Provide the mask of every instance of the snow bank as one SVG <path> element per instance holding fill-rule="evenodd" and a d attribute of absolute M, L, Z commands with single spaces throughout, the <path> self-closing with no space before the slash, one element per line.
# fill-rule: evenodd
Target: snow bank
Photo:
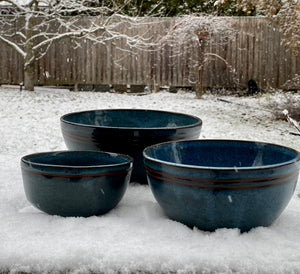
<path fill-rule="evenodd" d="M 130 185 L 123 199 L 117 207 L 106 215 L 86 218 L 65 218 L 47 215 L 32 207 L 26 199 L 23 188 L 19 162 L 22 155 L 42 151 L 66 149 L 61 135 L 59 119 L 61 115 L 74 111 L 102 108 L 142 108 L 177 111 L 199 116 L 203 121 L 202 138 L 220 138 L 243 139 L 271 142 L 288 146 L 300 150 L 300 137 L 288 134 L 294 129 L 287 123 L 272 120 L 269 112 L 264 110 L 265 98 L 245 98 L 225 97 L 233 103 L 226 103 L 213 96 L 205 96 L 203 100 L 197 100 L 193 93 L 182 92 L 175 94 L 163 92 L 141 96 L 107 93 L 78 93 L 47 88 L 39 88 L 33 93 L 25 92 L 19 93 L 18 88 L 0 87 L 0 114 L 1 120 L 0 137 L 0 271 L 22 272 L 61 272 L 68 271 L 72 273 L 99 272 L 111 273 L 150 272 L 196 272 L 283 273 L 300 272 L 300 210 L 299 187 L 287 208 L 276 222 L 269 228 L 260 227 L 242 234 L 236 229 L 221 229 L 211 233 L 189 228 L 177 222 L 167 219 L 156 202 L 148 187 L 135 184 Z"/>

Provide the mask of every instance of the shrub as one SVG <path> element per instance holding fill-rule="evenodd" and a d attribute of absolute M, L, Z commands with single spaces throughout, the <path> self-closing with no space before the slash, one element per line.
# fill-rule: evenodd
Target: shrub
<path fill-rule="evenodd" d="M 287 110 L 289 116 L 293 119 L 297 121 L 300 121 L 300 103 L 299 94 L 291 92 L 284 92 L 281 97 L 279 101 L 276 101 L 270 102 L 268 107 L 272 110 L 273 115 L 276 120 L 286 120 L 287 118 L 285 114 L 282 111 Z"/>

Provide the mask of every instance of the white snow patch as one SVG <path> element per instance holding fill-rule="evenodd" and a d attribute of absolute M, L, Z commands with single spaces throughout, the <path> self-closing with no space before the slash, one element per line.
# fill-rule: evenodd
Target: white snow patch
<path fill-rule="evenodd" d="M 122 94 L 85 92 L 81 93 L 45 88 L 36 88 L 36 92 L 20 92 L 18 87 L 0 87 L 0 143 L 0 272 L 27 272 L 46 273 L 57 272 L 84 273 L 88 272 L 117 273 L 147 272 L 152 273 L 170 272 L 183 273 L 300 273 L 300 210 L 299 187 L 287 208 L 273 225 L 268 228 L 260 227 L 242 234 L 236 229 L 220 229 L 213 233 L 205 232 L 195 228 L 191 229 L 166 217 L 154 198 L 148 186 L 131 184 L 119 205 L 106 215 L 86 218 L 65 218 L 48 215 L 32 207 L 26 199 L 23 188 L 20 167 L 20 158 L 27 154 L 36 152 L 62 150 L 66 149 L 60 130 L 60 116 L 70 112 L 92 109 L 127 108 L 143 108 L 182 112 L 200 117 L 204 121 L 200 138 L 242 139 L 271 142 L 292 147 L 300 151 L 300 137 L 288 133 L 294 129 L 286 121 L 273 121 L 268 113 L 255 108 L 268 98 L 241 98 L 233 97 L 228 99 L 239 104 L 229 104 L 218 100 L 213 96 L 206 95 L 199 101 L 193 93 L 181 92 L 174 94 L 162 92 L 141 96 Z"/>

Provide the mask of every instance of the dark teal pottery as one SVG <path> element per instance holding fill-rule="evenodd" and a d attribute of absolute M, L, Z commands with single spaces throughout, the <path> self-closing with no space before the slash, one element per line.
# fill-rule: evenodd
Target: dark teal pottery
<path fill-rule="evenodd" d="M 134 166 L 131 181 L 147 184 L 146 174 L 143 163 L 143 157 L 142 153 L 145 148 L 151 145 L 167 141 L 199 138 L 202 122 L 199 118 L 186 114 L 152 110 L 134 109 L 110 109 L 108 110 L 94 110 L 67 114 L 61 117 L 61 126 L 63 137 L 68 148 L 72 150 L 91 150 L 110 151 L 118 153 L 128 154 L 134 158 Z"/>
<path fill-rule="evenodd" d="M 24 188 L 26 196 L 29 202 L 37 208 L 44 212 L 54 215 L 67 216 L 80 216 L 85 217 L 103 214 L 114 208 L 121 200 L 125 192 L 129 182 L 133 159 L 129 156 L 112 153 L 108 153 L 92 151 L 60 151 L 58 152 L 50 152 L 38 153 L 25 156 L 21 160 L 21 166 Z"/>
<path fill-rule="evenodd" d="M 294 192 L 298 180 L 300 161 L 300 153 L 292 149 L 273 144 L 247 141 L 223 140 L 195 140 L 187 141 L 170 142 L 154 145 L 144 150 L 144 160 L 150 186 L 157 201 L 168 217 L 191 227 L 195 226 L 202 230 L 213 231 L 219 228 L 238 228 L 243 232 L 259 226 L 269 226 L 278 218 L 289 202 Z"/>

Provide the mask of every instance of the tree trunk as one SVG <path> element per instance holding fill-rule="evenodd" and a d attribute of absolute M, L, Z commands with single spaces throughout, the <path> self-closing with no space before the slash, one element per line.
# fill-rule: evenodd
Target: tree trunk
<path fill-rule="evenodd" d="M 34 44 L 32 39 L 33 35 L 33 31 L 35 24 L 35 18 L 32 14 L 26 16 L 26 36 L 25 49 L 26 51 L 24 69 L 24 86 L 25 90 L 30 91 L 34 91 L 35 77 L 35 53 L 33 49 Z"/>
<path fill-rule="evenodd" d="M 34 87 L 35 71 L 35 65 L 36 64 L 32 63 L 24 67 L 24 86 L 25 90 L 30 91 L 34 91 Z"/>
<path fill-rule="evenodd" d="M 206 31 L 200 30 L 195 34 L 197 34 L 199 42 L 199 50 L 198 69 L 198 73 L 197 78 L 198 76 L 196 87 L 196 94 L 197 98 L 201 99 L 204 93 L 204 66 L 205 60 L 204 56 L 205 48 L 205 41 L 209 35 L 210 34 Z"/>
<path fill-rule="evenodd" d="M 202 97 L 204 93 L 204 85 L 203 81 L 204 83 L 203 75 L 204 73 L 203 69 L 204 63 L 203 65 L 204 59 L 203 57 L 202 59 L 202 63 L 199 68 L 198 74 L 198 78 L 196 86 L 196 95 L 198 99 L 202 99 Z"/>

